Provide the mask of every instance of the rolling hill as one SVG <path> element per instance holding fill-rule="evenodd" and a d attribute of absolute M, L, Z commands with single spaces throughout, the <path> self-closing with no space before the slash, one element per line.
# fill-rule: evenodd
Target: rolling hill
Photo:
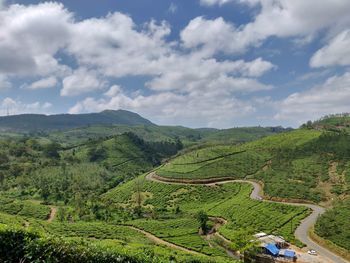
<path fill-rule="evenodd" d="M 210 180 L 214 178 L 225 179 L 248 179 L 261 182 L 264 186 L 265 197 L 274 200 L 290 200 L 294 202 L 302 201 L 317 203 L 329 209 L 316 223 L 315 232 L 320 236 L 328 240 L 332 247 L 336 244 L 343 255 L 348 255 L 350 250 L 350 229 L 347 220 L 350 210 L 349 204 L 350 198 L 350 135 L 345 129 L 341 132 L 335 128 L 329 129 L 331 123 L 335 123 L 338 127 L 343 125 L 342 119 L 334 120 L 333 116 L 331 121 L 322 121 L 328 123 L 327 130 L 307 128 L 270 136 L 241 145 L 229 146 L 212 146 L 195 150 L 179 156 L 164 165 L 157 171 L 157 175 L 167 180 Z"/>
<path fill-rule="evenodd" d="M 27 133 L 32 132 L 59 130 L 65 130 L 80 127 L 94 125 L 101 125 L 105 124 L 110 125 L 114 124 L 134 126 L 137 125 L 147 125 L 151 126 L 155 124 L 137 114 L 129 111 L 121 110 L 106 110 L 99 113 L 79 114 L 64 114 L 52 115 L 30 114 L 26 114 L 0 117 L 0 130 L 10 132 L 23 132 Z"/>
<path fill-rule="evenodd" d="M 346 129 L 339 130 L 342 120 L 331 120 L 338 126 L 324 128 L 307 126 L 290 132 L 278 127 L 255 127 L 221 130 L 149 125 L 108 124 L 93 125 L 52 132 L 45 136 L 28 136 L 0 139 L 0 245 L 0 256 L 10 251 L 14 257 L 18 248 L 21 256 L 45 257 L 48 251 L 60 251 L 70 259 L 64 262 L 91 262 L 102 259 L 106 262 L 117 262 L 120 258 L 134 262 L 235 262 L 238 253 L 254 248 L 251 242 L 252 234 L 262 231 L 284 236 L 288 241 L 298 246 L 303 246 L 294 234 L 301 220 L 310 214 L 309 207 L 278 203 L 274 201 L 308 202 L 324 206 L 327 210 L 317 221 L 313 235 L 336 250 L 348 255 L 350 250 L 350 229 L 348 225 L 350 192 L 350 135 Z M 255 182 L 263 184 L 266 203 L 257 198 L 250 198 Z M 200 230 L 198 216 L 201 212 L 208 216 L 207 224 L 208 232 L 203 234 Z M 76 260 L 84 255 L 84 261 Z M 203 185 L 197 182 L 212 182 Z M 183 143 L 188 147 L 183 149 Z M 8 244 L 14 244 L 15 249 Z"/>

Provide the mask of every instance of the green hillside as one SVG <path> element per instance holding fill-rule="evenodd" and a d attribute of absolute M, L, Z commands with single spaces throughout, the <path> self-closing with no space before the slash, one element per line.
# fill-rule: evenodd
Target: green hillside
<path fill-rule="evenodd" d="M 180 140 L 186 146 L 192 146 L 198 144 L 232 144 L 245 142 L 254 140 L 271 135 L 288 131 L 290 129 L 286 129 L 279 127 L 252 127 L 225 129 L 193 129 L 180 126 L 174 126 L 138 125 L 134 126 L 126 125 L 91 125 L 91 126 L 72 129 L 61 131 L 56 131 L 48 133 L 39 133 L 35 136 L 47 138 L 66 145 L 85 143 L 87 139 L 95 139 L 104 138 L 128 132 L 134 133 L 138 136 L 146 141 L 154 141 L 158 142 L 163 141 L 171 141 Z M 9 136 L 8 132 L 6 135 Z"/>
<path fill-rule="evenodd" d="M 150 214 L 152 218 L 139 218 L 127 221 L 127 223 L 146 230 L 164 239 L 206 254 L 223 255 L 222 252 L 212 249 L 210 245 L 198 235 L 198 224 L 194 216 L 201 210 L 205 211 L 209 216 L 226 218 L 229 222 L 218 230 L 223 236 L 232 241 L 230 245 L 233 250 L 241 250 L 251 242 L 243 240 L 240 234 L 244 233 L 245 237 L 260 231 L 265 231 L 282 235 L 292 242 L 295 242 L 294 231 L 299 221 L 309 213 L 305 207 L 297 207 L 280 204 L 260 202 L 249 198 L 252 187 L 248 184 L 235 183 L 212 186 L 200 186 L 174 185 L 152 182 L 142 177 L 114 189 L 103 195 L 103 201 L 124 209 L 134 210 L 138 208 L 137 205 L 135 185 L 140 185 L 142 200 L 142 214 Z M 291 230 L 290 220 L 295 221 Z"/>
<path fill-rule="evenodd" d="M 305 200 L 321 204 L 332 209 L 320 218 L 315 230 L 321 236 L 332 241 L 342 247 L 349 249 L 350 241 L 349 237 L 350 233 L 346 218 L 350 211 L 350 207 L 346 205 L 350 199 L 350 135 L 345 132 L 322 131 L 310 129 L 302 129 L 272 136 L 238 146 L 214 146 L 195 150 L 180 156 L 167 163 L 157 171 L 158 176 L 181 179 L 199 179 L 218 178 L 251 179 L 261 181 L 264 185 L 264 191 L 266 196 L 272 199 Z"/>
<path fill-rule="evenodd" d="M 61 202 L 78 206 L 77 212 L 82 216 L 89 213 L 84 207 L 89 205 L 90 200 L 94 200 L 102 193 L 151 169 L 160 163 L 162 159 L 174 154 L 181 149 L 181 145 L 169 142 L 155 143 L 147 143 L 132 133 L 128 133 L 107 139 L 92 140 L 79 146 L 66 148 L 54 142 L 37 140 L 28 138 L 5 140 L 0 141 L 0 187 L 3 195 L 16 196 L 23 198 L 39 198 L 47 202 Z"/>
<path fill-rule="evenodd" d="M 310 213 L 306 207 L 254 200 L 249 197 L 253 187 L 246 183 L 232 183 L 204 185 L 178 185 L 152 181 L 151 172 L 166 179 L 188 180 L 233 179 L 248 179 L 263 183 L 265 197 L 274 200 L 288 200 L 318 203 L 329 209 L 319 220 L 315 227 L 315 233 L 349 252 L 350 245 L 348 221 L 350 210 L 350 136 L 345 129 L 314 129 L 308 127 L 288 132 L 279 128 L 235 128 L 227 130 L 201 129 L 197 130 L 179 127 L 111 125 L 107 126 L 93 126 L 64 131 L 54 132 L 49 136 L 32 137 L 28 136 L 7 137 L 0 140 L 0 225 L 1 244 L 0 255 L 12 250 L 11 255 L 41 257 L 49 255 L 44 251 L 64 251 L 68 258 L 77 262 L 92 262 L 102 257 L 106 262 L 117 262 L 114 258 L 122 258 L 131 262 L 232 262 L 232 254 L 254 248 L 254 244 L 250 242 L 253 233 L 264 232 L 283 236 L 293 244 L 302 245 L 294 236 L 294 232 L 300 221 Z M 18 237 L 14 248 L 9 246 L 13 237 Z M 204 227 L 199 218 L 207 218 Z M 14 252 L 18 247 L 22 248 L 18 254 Z M 53 257 L 62 257 L 52 252 Z"/>
<path fill-rule="evenodd" d="M 306 123 L 302 125 L 302 127 L 307 128 L 319 129 L 328 130 L 338 131 L 345 130 L 349 133 L 350 123 L 350 117 L 349 113 L 344 113 L 340 114 L 333 114 L 325 116 L 318 120 L 314 121 L 309 121 Z"/>

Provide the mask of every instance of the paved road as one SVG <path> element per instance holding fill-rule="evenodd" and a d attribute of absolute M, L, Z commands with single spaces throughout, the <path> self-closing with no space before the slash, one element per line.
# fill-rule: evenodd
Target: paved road
<path fill-rule="evenodd" d="M 196 185 L 200 184 L 207 185 L 222 184 L 235 182 L 244 183 L 248 183 L 253 186 L 253 190 L 251 193 L 250 198 L 257 200 L 262 200 L 266 202 L 271 202 L 287 204 L 295 206 L 305 206 L 311 208 L 313 212 L 307 217 L 303 220 L 296 230 L 295 233 L 296 238 L 305 244 L 308 248 L 316 250 L 320 255 L 329 260 L 329 262 L 338 263 L 350 263 L 350 262 L 333 253 L 329 250 L 327 248 L 323 247 L 315 242 L 309 237 L 308 233 L 311 227 L 316 223 L 317 219 L 321 214 L 325 212 L 325 208 L 317 205 L 301 203 L 278 202 L 267 200 L 263 200 L 263 197 L 261 196 L 262 190 L 262 186 L 254 181 L 244 180 L 223 180 L 222 178 L 217 182 L 215 182 L 215 179 L 211 180 L 202 181 L 190 180 L 175 180 L 157 176 L 154 172 L 147 175 L 146 178 L 148 180 L 154 181 L 162 183 L 173 184 L 187 184 Z"/>

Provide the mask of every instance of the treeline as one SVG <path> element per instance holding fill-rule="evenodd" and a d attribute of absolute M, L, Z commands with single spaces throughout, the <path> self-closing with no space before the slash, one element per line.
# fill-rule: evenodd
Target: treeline
<path fill-rule="evenodd" d="M 333 114 L 327 115 L 317 120 L 313 121 L 310 120 L 305 123 L 301 125 L 301 128 L 306 128 L 310 129 L 317 128 L 317 129 L 321 128 L 327 130 L 336 131 L 340 131 L 342 127 L 343 128 L 349 128 L 350 126 L 350 113 L 341 113 L 337 114 Z"/>
<path fill-rule="evenodd" d="M 181 141 L 177 136 L 174 141 L 155 141 L 147 142 L 142 139 L 135 134 L 131 132 L 128 132 L 124 134 L 136 145 L 145 152 L 147 153 L 150 159 L 148 160 L 152 161 L 152 163 L 156 165 L 160 164 L 160 162 L 162 158 L 166 158 L 176 154 L 178 151 L 183 149 L 183 145 Z"/>

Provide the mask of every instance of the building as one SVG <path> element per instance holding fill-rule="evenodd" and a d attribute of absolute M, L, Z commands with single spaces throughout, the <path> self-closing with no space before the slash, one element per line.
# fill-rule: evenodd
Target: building
<path fill-rule="evenodd" d="M 265 255 L 270 257 L 273 263 L 274 262 L 285 262 L 296 261 L 297 257 L 295 252 L 291 250 L 286 249 L 290 245 L 283 237 L 279 236 L 271 235 L 262 232 L 254 235 L 255 239 L 254 242 L 258 242 L 260 247 L 261 247 L 261 251 L 260 256 Z"/>
<path fill-rule="evenodd" d="M 262 247 L 264 247 L 268 244 L 274 244 L 279 248 L 287 248 L 290 244 L 282 237 L 281 236 L 269 235 L 265 233 L 261 232 L 262 233 L 255 234 L 254 236 L 259 243 L 260 243 Z"/>

